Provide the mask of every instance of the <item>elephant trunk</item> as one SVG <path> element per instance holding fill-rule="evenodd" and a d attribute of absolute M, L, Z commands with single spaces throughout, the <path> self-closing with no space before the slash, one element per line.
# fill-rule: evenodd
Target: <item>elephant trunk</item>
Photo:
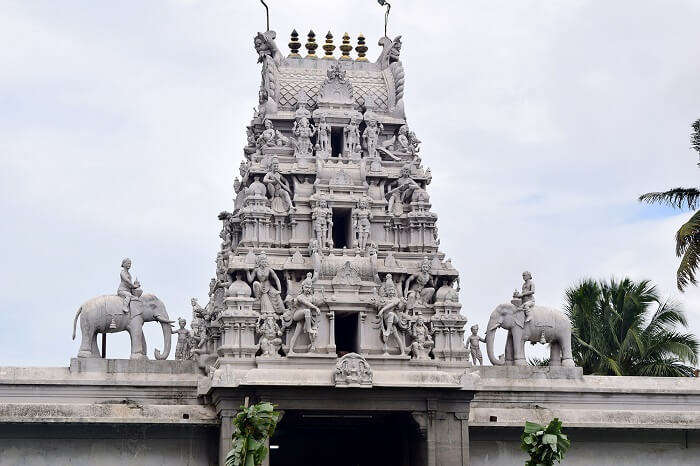
<path fill-rule="evenodd" d="M 171 340 L 172 334 L 170 322 L 166 312 L 165 316 L 161 316 L 157 319 L 160 323 L 162 328 L 164 341 L 164 350 L 162 354 L 158 349 L 154 349 L 154 355 L 157 360 L 164 360 L 168 358 L 171 348 Z"/>
<path fill-rule="evenodd" d="M 496 329 L 492 328 L 486 332 L 486 338 L 487 354 L 490 361 L 493 365 L 503 365 L 506 363 L 502 357 L 497 359 L 494 354 L 494 340 Z"/>

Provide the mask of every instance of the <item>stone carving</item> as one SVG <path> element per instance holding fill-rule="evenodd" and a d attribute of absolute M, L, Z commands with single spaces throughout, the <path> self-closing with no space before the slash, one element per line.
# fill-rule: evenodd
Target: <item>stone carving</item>
<path fill-rule="evenodd" d="M 334 373 L 334 382 L 336 387 L 347 386 L 372 386 L 373 380 L 373 376 L 371 368 L 368 362 L 360 355 L 356 353 L 348 353 L 339 359 L 336 365 Z"/>
<path fill-rule="evenodd" d="M 389 158 L 397 161 L 401 160 L 414 161 L 418 163 L 421 161 L 417 157 L 420 150 L 419 145 L 421 142 L 416 136 L 414 132 L 410 131 L 407 125 L 402 125 L 398 130 L 398 134 L 383 142 L 377 149 L 382 154 Z"/>
<path fill-rule="evenodd" d="M 359 123 L 356 117 L 352 116 L 348 125 L 344 129 L 344 136 L 345 146 L 343 154 L 346 157 L 353 159 L 357 159 L 361 158 L 361 141 L 359 129 Z"/>
<path fill-rule="evenodd" d="M 226 297 L 250 297 L 252 292 L 250 285 L 241 279 L 241 273 L 237 271 L 235 280 L 231 284 L 226 291 Z"/>
<path fill-rule="evenodd" d="M 384 354 L 388 356 L 388 343 L 389 337 L 393 336 L 399 348 L 400 355 L 406 354 L 404 333 L 408 328 L 408 320 L 405 314 L 402 312 L 406 304 L 406 300 L 398 295 L 397 288 L 393 281 L 391 274 L 386 274 L 384 285 L 380 288 L 379 311 L 377 315 L 380 324 L 381 336 L 384 346 Z"/>
<path fill-rule="evenodd" d="M 313 268 L 313 275 L 314 281 L 320 273 L 322 265 L 322 260 L 321 247 L 317 239 L 311 239 L 309 243 L 309 251 Z"/>
<path fill-rule="evenodd" d="M 260 338 L 259 341 L 259 348 L 262 353 L 261 357 L 279 357 L 279 351 L 282 345 L 282 341 L 281 337 L 283 333 L 281 327 L 278 322 L 280 317 L 272 311 L 259 315 L 256 325 L 256 332 Z"/>
<path fill-rule="evenodd" d="M 330 185 L 341 186 L 348 186 L 352 184 L 352 179 L 345 169 L 342 168 L 335 171 L 330 181 Z"/>
<path fill-rule="evenodd" d="M 310 124 L 308 118 L 302 117 L 293 124 L 292 133 L 296 136 L 294 156 L 299 157 L 309 157 L 313 156 L 313 146 L 311 139 L 316 133 L 316 128 Z"/>
<path fill-rule="evenodd" d="M 283 136 L 281 132 L 274 129 L 274 124 L 268 119 L 264 119 L 264 126 L 265 128 L 258 137 L 256 143 L 258 154 L 262 155 L 262 149 L 274 147 L 291 147 L 291 143 L 288 137 Z"/>
<path fill-rule="evenodd" d="M 276 34 L 274 31 L 267 31 L 263 33 L 258 32 L 254 39 L 254 45 L 255 49 L 258 54 L 258 62 L 262 64 L 261 74 L 262 74 L 261 86 L 259 94 L 260 112 L 264 114 L 277 112 L 278 100 L 276 93 L 276 68 L 282 60 L 282 56 L 274 41 Z"/>
<path fill-rule="evenodd" d="M 186 324 L 186 320 L 183 317 L 178 319 L 179 328 L 175 330 L 171 329 L 172 334 L 176 334 L 178 335 L 175 352 L 175 360 L 185 360 L 190 358 L 190 352 L 191 334 L 190 330 L 185 328 Z"/>
<path fill-rule="evenodd" d="M 316 338 L 318 330 L 318 318 L 320 315 L 320 309 L 312 302 L 313 298 L 313 285 L 312 274 L 308 273 L 301 286 L 301 293 L 293 298 L 288 296 L 287 300 L 289 307 L 282 316 L 282 324 L 285 329 L 290 327 L 296 323 L 294 332 L 289 343 L 288 355 L 293 355 L 296 342 L 302 332 L 307 333 L 311 342 L 309 352 L 314 352 L 316 349 Z"/>
<path fill-rule="evenodd" d="M 412 310 L 416 305 L 429 306 L 432 298 L 435 292 L 435 288 L 429 285 L 434 284 L 434 280 L 430 274 L 431 264 L 426 256 L 420 264 L 420 272 L 410 275 L 406 281 L 404 294 L 407 300 L 407 309 Z"/>
<path fill-rule="evenodd" d="M 514 297 L 511 302 L 497 306 L 491 314 L 486 333 L 487 356 L 493 365 L 527 365 L 524 350 L 524 345 L 527 340 L 533 343 L 550 343 L 550 365 L 574 367 L 571 344 L 571 323 L 568 317 L 558 310 L 552 308 L 536 305 L 530 307 L 529 312 L 530 321 L 526 321 L 526 314 L 520 297 Z M 505 351 L 505 357 L 495 358 L 493 348 L 495 332 L 498 327 L 508 330 Z"/>
<path fill-rule="evenodd" d="M 327 71 L 327 76 L 318 93 L 318 103 L 323 104 L 351 106 L 354 104 L 353 97 L 353 86 L 347 78 L 346 70 L 345 72 L 338 63 L 330 66 Z"/>
<path fill-rule="evenodd" d="M 403 214 L 403 203 L 409 203 L 415 199 L 422 197 L 425 192 L 415 180 L 411 176 L 411 164 L 406 164 L 401 168 L 400 177 L 395 181 L 395 186 L 386 193 L 386 197 L 388 200 L 388 205 L 387 209 L 389 214 L 393 216 L 399 216 Z"/>
<path fill-rule="evenodd" d="M 367 196 L 363 196 L 357 201 L 357 206 L 353 211 L 353 229 L 355 233 L 356 240 L 356 244 L 360 251 L 365 251 L 367 244 L 370 239 L 372 213 L 370 207 L 370 200 Z"/>
<path fill-rule="evenodd" d="M 366 126 L 362 134 L 362 138 L 366 149 L 368 158 L 375 158 L 379 157 L 377 152 L 379 136 L 384 128 L 382 123 L 378 122 L 376 118 L 373 114 L 367 115 L 365 115 Z"/>
<path fill-rule="evenodd" d="M 486 342 L 486 340 L 478 335 L 479 326 L 474 324 L 471 328 L 471 334 L 468 338 L 468 348 L 469 348 L 473 364 L 476 365 L 476 364 L 483 365 L 483 357 L 480 348 L 480 342 Z"/>
<path fill-rule="evenodd" d="M 291 259 L 291 263 L 294 264 L 299 265 L 303 265 L 305 262 L 303 257 L 298 247 L 297 247 L 292 251 L 294 251 L 292 256 Z"/>
<path fill-rule="evenodd" d="M 523 282 L 521 293 L 515 290 L 513 294 L 513 299 L 520 299 L 520 306 L 525 313 L 525 322 L 529 322 L 531 320 L 530 316 L 530 312 L 535 303 L 535 299 L 534 295 L 535 291 L 535 286 L 530 272 L 525 270 L 522 274 Z"/>
<path fill-rule="evenodd" d="M 154 350 L 155 358 L 160 360 L 167 359 L 171 346 L 171 326 L 174 321 L 170 320 L 164 304 L 155 295 L 137 293 L 140 295 L 132 294 L 141 288 L 137 281 L 132 282 L 128 271 L 131 264 L 131 260 L 125 259 L 122 263 L 121 283 L 119 289 L 123 292 L 118 295 L 105 295 L 96 297 L 87 301 L 80 306 L 75 316 L 73 326 L 73 339 L 75 339 L 77 321 L 80 316 L 80 326 L 82 337 L 80 348 L 78 354 L 79 358 L 100 358 L 97 343 L 97 333 L 112 333 L 127 331 L 131 339 L 131 359 L 147 359 L 146 353 L 147 349 L 142 327 L 145 322 L 159 322 L 162 328 L 164 343 L 164 351 Z M 125 306 L 129 306 L 125 314 Z M 127 290 L 131 296 L 127 295 Z"/>
<path fill-rule="evenodd" d="M 441 302 L 439 303 L 448 302 L 453 302 L 455 303 L 459 301 L 459 288 L 458 279 L 449 278 L 443 284 L 435 293 L 435 302 Z M 457 284 L 457 288 L 453 287 L 456 282 Z"/>
<path fill-rule="evenodd" d="M 350 261 L 346 261 L 337 271 L 336 275 L 332 280 L 333 285 L 358 285 L 361 281 L 361 277 L 360 272 Z"/>
<path fill-rule="evenodd" d="M 410 346 L 410 353 L 413 359 L 421 359 L 423 360 L 430 359 L 430 353 L 434 346 L 434 342 L 432 336 L 432 330 L 427 326 L 421 313 L 418 313 L 417 317 L 411 326 L 409 333 L 413 340 Z"/>
<path fill-rule="evenodd" d="M 321 247 L 333 248 L 332 231 L 333 222 L 332 217 L 332 210 L 328 208 L 326 199 L 320 197 L 317 201 L 315 206 L 312 211 L 313 230 L 315 239 L 316 239 Z"/>
<path fill-rule="evenodd" d="M 319 155 L 328 158 L 331 154 L 331 147 L 330 143 L 331 129 L 331 125 L 327 123 L 326 117 L 321 115 L 317 128 L 317 138 L 316 149 L 317 155 Z"/>
<path fill-rule="evenodd" d="M 260 314 L 275 313 L 281 314 L 284 310 L 284 305 L 281 298 L 281 286 L 280 281 L 276 273 L 269 265 L 266 254 L 264 251 L 256 255 L 255 269 L 246 271 L 248 282 L 253 282 L 253 294 L 260 304 Z"/>
<path fill-rule="evenodd" d="M 403 67 L 400 58 L 400 53 L 402 45 L 401 40 L 401 36 L 397 36 L 394 40 L 384 37 L 379 40 L 379 44 L 383 49 L 377 61 L 379 68 L 383 70 L 387 69 L 391 72 L 394 83 L 395 99 L 396 104 L 393 110 L 395 115 L 404 119 L 405 117 L 403 97 L 404 91 L 405 77 Z"/>
<path fill-rule="evenodd" d="M 131 259 L 125 257 L 121 264 L 122 269 L 120 275 L 120 283 L 117 291 L 117 295 L 123 298 L 123 303 L 122 312 L 125 314 L 129 313 L 131 301 L 139 301 L 139 298 L 142 294 L 141 286 L 138 280 L 133 280 L 129 271 L 132 265 Z M 113 318 L 109 328 L 116 328 L 114 325 L 114 320 Z"/>
<path fill-rule="evenodd" d="M 281 213 L 290 213 L 295 211 L 291 198 L 291 188 L 280 172 L 278 159 L 273 156 L 271 163 L 269 172 L 264 176 L 263 181 L 266 187 L 271 200 L 271 204 L 273 211 Z"/>

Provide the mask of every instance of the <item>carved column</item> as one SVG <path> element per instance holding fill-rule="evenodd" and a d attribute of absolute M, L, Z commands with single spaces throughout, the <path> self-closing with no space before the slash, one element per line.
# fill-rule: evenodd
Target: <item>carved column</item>
<path fill-rule="evenodd" d="M 327 315 L 329 320 L 329 336 L 328 353 L 336 353 L 335 332 L 335 315 L 334 311 L 329 311 Z"/>
<path fill-rule="evenodd" d="M 359 348 L 360 354 L 365 355 L 368 353 L 365 347 L 365 340 L 366 342 L 365 334 L 366 320 L 368 313 L 362 310 L 359 314 L 360 323 L 359 321 Z"/>
<path fill-rule="evenodd" d="M 468 412 L 446 412 L 437 410 L 437 400 L 428 400 L 428 411 L 411 413 L 413 419 L 417 425 L 422 443 L 421 448 L 421 456 L 419 464 L 424 464 L 428 466 L 469 466 L 469 458 Z"/>
<path fill-rule="evenodd" d="M 252 309 L 254 298 L 242 297 L 230 297 L 225 299 L 226 308 L 218 319 L 221 326 L 221 344 L 217 351 L 220 357 L 226 360 L 243 360 L 252 361 L 258 348 L 255 342 L 255 325 L 258 315 Z"/>
<path fill-rule="evenodd" d="M 231 440 L 233 432 L 233 419 L 236 414 L 236 410 L 230 409 L 223 409 L 220 413 L 220 423 L 221 421 L 220 429 L 219 452 L 219 466 L 225 466 L 227 454 L 231 447 Z"/>

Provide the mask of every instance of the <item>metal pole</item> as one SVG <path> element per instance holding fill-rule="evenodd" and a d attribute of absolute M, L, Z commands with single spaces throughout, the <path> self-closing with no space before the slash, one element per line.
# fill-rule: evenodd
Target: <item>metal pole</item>
<path fill-rule="evenodd" d="M 106 357 L 106 343 L 107 341 L 106 332 L 102 334 L 102 358 L 105 359 Z"/>
<path fill-rule="evenodd" d="M 266 10 L 266 27 L 267 27 L 266 31 L 269 31 L 270 29 L 269 16 L 269 10 L 268 6 L 265 2 L 264 0 L 260 0 L 261 2 L 264 6 Z"/>

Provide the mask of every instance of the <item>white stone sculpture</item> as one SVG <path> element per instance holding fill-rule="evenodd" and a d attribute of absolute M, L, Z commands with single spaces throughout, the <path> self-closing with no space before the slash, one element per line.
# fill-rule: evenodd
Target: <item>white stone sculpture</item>
<path fill-rule="evenodd" d="M 386 274 L 384 283 L 380 291 L 381 300 L 379 300 L 380 308 L 377 315 L 379 319 L 382 340 L 384 345 L 384 353 L 388 356 L 388 343 L 389 337 L 393 337 L 398 346 L 400 355 L 406 354 L 404 333 L 408 328 L 408 321 L 404 313 L 402 312 L 406 304 L 406 300 L 398 295 L 397 288 L 393 281 L 391 274 Z"/>
<path fill-rule="evenodd" d="M 281 337 L 283 333 L 280 325 L 279 324 L 279 316 L 273 312 L 267 312 L 260 315 L 256 324 L 256 332 L 259 336 L 259 348 L 262 353 L 261 357 L 279 357 L 279 351 L 282 345 L 282 341 Z"/>
<path fill-rule="evenodd" d="M 336 387 L 368 386 L 372 386 L 373 380 L 373 376 L 371 368 L 366 359 L 357 353 L 351 352 L 340 358 L 336 364 L 333 379 Z"/>
<path fill-rule="evenodd" d="M 315 238 L 322 247 L 333 248 L 332 232 L 333 220 L 332 211 L 328 206 L 325 198 L 322 198 L 317 201 L 315 206 L 312 211 L 312 216 L 314 235 Z"/>
<path fill-rule="evenodd" d="M 291 132 L 296 136 L 294 156 L 299 157 L 309 157 L 313 156 L 313 146 L 311 139 L 316 133 L 316 128 L 310 124 L 308 118 L 302 117 L 295 122 Z"/>
<path fill-rule="evenodd" d="M 424 318 L 420 312 L 411 326 L 409 333 L 413 340 L 410 346 L 409 350 L 412 358 L 424 360 L 430 359 L 430 353 L 434 346 L 434 342 L 432 336 L 432 332 L 426 324 Z"/>
<path fill-rule="evenodd" d="M 407 309 L 413 309 L 416 305 L 429 306 L 435 292 L 434 281 L 430 273 L 431 265 L 427 257 L 424 257 L 420 267 L 420 272 L 415 274 L 410 275 L 406 281 L 404 294 L 407 300 Z"/>
<path fill-rule="evenodd" d="M 357 246 L 360 251 L 365 251 L 367 244 L 370 239 L 372 214 L 369 203 L 370 199 L 363 195 L 357 202 L 357 206 L 353 211 L 353 229 L 355 233 L 357 241 Z"/>
<path fill-rule="evenodd" d="M 277 212 L 289 213 L 295 211 L 291 198 L 291 187 L 280 172 L 278 159 L 273 156 L 270 166 L 270 170 L 264 175 L 263 182 L 267 188 L 267 191 L 270 197 L 272 209 Z"/>
<path fill-rule="evenodd" d="M 280 294 L 281 286 L 280 281 L 276 273 L 269 265 L 266 254 L 264 251 L 255 256 L 255 268 L 246 272 L 248 281 L 253 283 L 253 292 L 255 297 L 260 303 L 261 314 L 273 312 L 274 313 L 283 313 L 284 307 Z"/>
<path fill-rule="evenodd" d="M 483 365 L 483 357 L 480 348 L 480 342 L 486 343 L 486 340 L 478 335 L 479 325 L 473 325 L 470 330 L 471 330 L 471 335 L 467 338 L 468 346 L 472 360 L 473 364 L 476 365 L 476 364 Z"/>
<path fill-rule="evenodd" d="M 178 319 L 179 329 L 171 329 L 172 334 L 177 334 L 178 336 L 176 344 L 175 355 L 175 360 L 184 360 L 189 359 L 190 355 L 190 348 L 189 348 L 191 337 L 191 332 L 186 327 L 186 321 L 183 317 Z"/>
<path fill-rule="evenodd" d="M 288 297 L 288 301 L 289 307 L 282 316 L 282 324 L 284 328 L 289 328 L 296 323 L 294 331 L 289 343 L 288 355 L 294 355 L 296 342 L 302 332 L 308 334 L 311 344 L 308 352 L 314 352 L 316 348 L 316 338 L 318 331 L 318 320 L 321 311 L 313 302 L 313 285 L 312 274 L 308 273 L 301 286 L 301 293 L 295 297 Z"/>

